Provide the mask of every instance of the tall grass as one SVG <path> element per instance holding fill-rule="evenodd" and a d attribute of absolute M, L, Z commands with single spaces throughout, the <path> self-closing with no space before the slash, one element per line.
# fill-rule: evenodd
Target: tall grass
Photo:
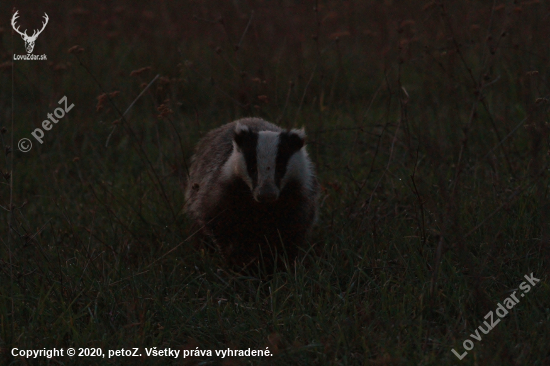
<path fill-rule="evenodd" d="M 4 364 L 120 364 L 431 365 L 550 365 L 548 267 L 549 263 L 548 132 L 550 6 L 544 2 L 418 1 L 232 1 L 150 2 L 117 0 L 92 2 L 17 1 L 15 5 L 0 4 L 0 115 L 3 153 L 0 196 L 3 225 L 0 234 L 0 362 Z M 287 127 L 306 126 L 309 149 L 323 187 L 319 222 L 298 264 L 280 269 L 270 281 L 231 273 L 206 239 L 198 237 L 182 211 L 187 168 L 195 143 L 210 129 L 243 116 L 258 116 Z M 104 350 L 152 347 L 180 349 L 269 349 L 275 356 L 262 358 L 232 358 L 202 357 L 178 359 L 143 357 L 27 359 L 11 356 L 11 349 L 100 347 Z M 450 350 L 464 351 L 462 343 L 531 272 L 542 281 L 487 335 L 460 362 Z M 22 28 L 37 28 L 45 11 L 51 20 L 36 42 L 34 53 L 48 55 L 48 61 L 12 61 L 12 53 L 25 54 L 22 40 L 11 32 L 12 5 L 19 11 Z M 76 106 L 48 132 L 40 145 L 30 136 L 64 96 Z M 25 136 L 34 143 L 29 153 L 17 151 L 17 141 Z"/>

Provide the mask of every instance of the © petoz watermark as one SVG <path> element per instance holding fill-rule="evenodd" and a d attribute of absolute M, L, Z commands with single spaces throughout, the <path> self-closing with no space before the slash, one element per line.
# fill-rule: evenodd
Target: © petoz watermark
<path fill-rule="evenodd" d="M 46 118 L 42 123 L 42 128 L 47 131 L 51 130 L 53 126 L 52 123 L 56 124 L 62 118 L 74 107 L 74 103 L 68 106 L 67 103 L 67 98 L 68 97 L 64 96 L 59 100 L 58 104 L 62 105 L 63 102 L 64 104 L 63 108 L 61 107 L 56 108 L 53 113 L 48 113 Z M 32 142 L 27 138 L 22 138 L 18 143 L 19 150 L 23 152 L 27 152 L 31 150 L 32 146 Z M 44 143 L 42 139 L 45 135 L 43 129 L 37 128 L 30 134 L 41 144 Z M 55 115 L 58 119 L 54 118 Z"/>
<path fill-rule="evenodd" d="M 495 312 L 500 317 L 494 320 L 493 311 L 491 311 L 485 315 L 484 319 L 490 319 L 490 324 L 484 321 L 485 328 L 481 325 L 475 330 L 475 334 L 470 334 L 471 338 L 477 341 L 481 341 L 482 337 L 479 332 L 479 330 L 486 335 L 502 320 L 500 318 L 504 318 L 513 307 L 519 303 L 519 300 L 516 296 L 516 290 L 510 296 L 503 301 L 504 305 L 498 302 Z M 532 272 L 530 276 L 526 275 L 524 277 L 529 283 L 523 282 L 519 285 L 519 289 L 523 290 L 520 296 L 523 297 L 530 291 L 531 287 L 541 280 L 536 278 L 535 278 Z M 463 346 L 466 351 L 460 355 L 454 348 L 452 351 L 457 358 L 461 361 L 468 353 L 467 351 L 474 349 L 474 344 L 470 339 L 466 339 L 463 343 Z"/>

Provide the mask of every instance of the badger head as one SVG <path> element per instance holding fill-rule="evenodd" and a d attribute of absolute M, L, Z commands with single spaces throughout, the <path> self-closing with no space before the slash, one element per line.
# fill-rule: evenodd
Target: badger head
<path fill-rule="evenodd" d="M 305 131 L 296 129 L 281 132 L 267 131 L 253 132 L 245 125 L 237 123 L 235 128 L 233 140 L 233 151 L 222 169 L 222 175 L 227 179 L 234 177 L 242 179 L 248 186 L 255 201 L 262 203 L 271 203 L 276 201 L 287 184 L 292 181 L 300 183 L 307 188 L 311 184 L 312 174 L 310 163 L 305 147 Z"/>

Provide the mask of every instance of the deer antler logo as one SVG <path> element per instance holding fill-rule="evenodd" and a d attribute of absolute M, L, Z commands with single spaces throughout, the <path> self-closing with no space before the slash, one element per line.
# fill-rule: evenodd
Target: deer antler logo
<path fill-rule="evenodd" d="M 26 29 L 23 33 L 19 30 L 19 26 L 16 27 L 16 20 L 18 17 L 18 11 L 16 11 L 13 16 L 11 20 L 11 24 L 14 30 L 19 34 L 20 34 L 25 43 L 25 46 L 27 53 L 32 53 L 34 48 L 36 39 L 41 33 L 47 25 L 49 18 L 47 14 L 44 14 L 45 22 L 43 22 L 42 29 L 38 31 L 34 29 L 32 36 L 28 36 L 26 33 Z"/>

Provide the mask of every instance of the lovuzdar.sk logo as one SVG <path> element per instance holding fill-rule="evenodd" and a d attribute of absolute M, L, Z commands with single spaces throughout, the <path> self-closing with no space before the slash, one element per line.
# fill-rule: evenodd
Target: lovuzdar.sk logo
<path fill-rule="evenodd" d="M 21 36 L 24 41 L 27 54 L 25 55 L 16 55 L 14 52 L 13 59 L 16 60 L 47 60 L 47 56 L 45 54 L 41 55 L 36 55 L 32 54 L 35 44 L 37 38 L 42 32 L 45 28 L 48 23 L 49 17 L 45 12 L 44 15 L 44 21 L 40 30 L 34 30 L 31 36 L 27 35 L 27 30 L 24 30 L 24 32 L 21 32 L 16 24 L 16 20 L 19 16 L 17 10 L 13 15 L 11 20 L 11 24 L 14 30 Z"/>

